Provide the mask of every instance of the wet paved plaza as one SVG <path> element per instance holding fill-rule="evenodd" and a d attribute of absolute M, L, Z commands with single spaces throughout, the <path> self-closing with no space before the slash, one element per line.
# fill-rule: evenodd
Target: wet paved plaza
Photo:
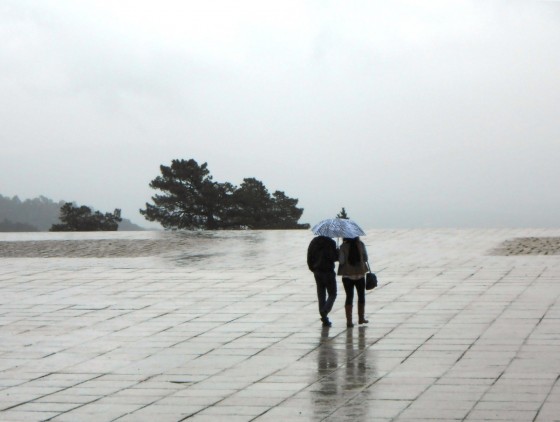
<path fill-rule="evenodd" d="M 313 236 L 306 231 L 200 233 L 196 234 L 142 232 L 97 234 L 0 234 L 0 421 L 232 421 L 482 421 L 560 421 L 560 256 L 554 246 L 535 247 L 535 239 L 560 237 L 560 230 L 371 230 L 364 239 L 381 285 L 367 294 L 366 313 L 369 325 L 346 329 L 344 313 L 344 292 L 339 278 L 339 293 L 331 318 L 334 327 L 322 329 L 317 313 L 314 280 L 305 263 L 307 245 Z M 519 241 L 509 248 L 515 238 L 532 239 L 527 254 Z"/>

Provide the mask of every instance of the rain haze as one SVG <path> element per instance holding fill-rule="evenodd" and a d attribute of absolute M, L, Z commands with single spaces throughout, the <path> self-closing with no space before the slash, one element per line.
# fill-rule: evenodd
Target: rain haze
<path fill-rule="evenodd" d="M 69 200 L 106 212 L 121 207 L 123 216 L 145 227 L 155 227 L 138 213 L 155 192 L 147 186 L 172 159 L 191 159 L 207 163 L 215 180 L 239 185 L 246 176 L 260 179 L 270 191 L 280 190 L 297 199 L 305 211 L 300 222 L 313 223 L 336 215 L 342 207 L 365 228 L 470 227 L 559 227 L 560 131 L 560 3 L 503 1 L 254 1 L 97 1 L 0 0 L 0 121 L 1 125 L 0 194 L 25 199 L 43 195 L 54 200 Z"/>

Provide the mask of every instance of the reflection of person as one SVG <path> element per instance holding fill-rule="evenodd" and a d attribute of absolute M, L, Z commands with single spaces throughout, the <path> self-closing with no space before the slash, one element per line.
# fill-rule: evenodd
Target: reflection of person
<path fill-rule="evenodd" d="M 329 327 L 322 327 L 321 332 L 320 341 L 315 354 L 317 361 L 317 373 L 312 375 L 310 383 L 314 385 L 309 391 L 309 397 L 311 401 L 311 408 L 313 411 L 313 418 L 310 414 L 308 419 L 317 421 L 325 419 L 332 411 L 333 407 L 333 403 L 337 403 L 341 399 L 340 394 L 341 384 L 338 378 L 339 370 L 338 356 L 339 340 L 338 336 L 329 337 Z"/>
<path fill-rule="evenodd" d="M 355 386 L 358 385 L 363 386 L 368 382 L 368 378 L 370 374 L 368 374 L 367 360 L 366 343 L 365 333 L 366 327 L 364 326 L 358 328 L 358 342 L 354 339 L 355 330 L 347 330 L 346 335 L 346 362 L 345 380 L 347 384 Z"/>
<path fill-rule="evenodd" d="M 319 312 L 323 326 L 329 327 L 332 325 L 327 315 L 331 310 L 334 304 L 337 294 L 336 275 L 334 270 L 336 261 L 338 260 L 338 253 L 335 241 L 329 237 L 323 236 L 317 236 L 309 244 L 307 255 L 307 261 L 309 269 L 314 273 L 316 283 Z"/>
<path fill-rule="evenodd" d="M 339 253 L 339 262 L 338 275 L 341 275 L 343 284 L 346 293 L 345 312 L 346 310 L 347 327 L 353 327 L 352 316 L 354 289 L 356 289 L 358 296 L 357 305 L 358 303 L 358 310 L 359 324 L 369 323 L 364 317 L 365 311 L 365 274 L 367 271 L 366 263 L 368 260 L 367 252 L 365 246 L 358 236 L 354 238 L 344 238 Z"/>
<path fill-rule="evenodd" d="M 331 373 L 338 368 L 338 359 L 337 352 L 333 346 L 333 338 L 329 338 L 329 331 L 328 327 L 322 329 L 319 348 L 318 353 L 317 365 L 319 378 L 322 378 Z M 332 380 L 325 380 L 325 383 L 329 382 Z"/>
<path fill-rule="evenodd" d="M 353 402 L 352 411 L 350 420 L 358 421 L 377 420 L 377 418 L 369 413 L 370 409 L 368 398 L 371 390 L 364 387 L 376 379 L 375 372 L 374 363 L 366 344 L 366 333 L 367 329 L 364 325 L 358 328 L 358 339 L 355 338 L 356 334 L 356 330 L 346 330 L 346 336 L 345 355 L 346 361 L 342 391 L 363 390 Z"/>

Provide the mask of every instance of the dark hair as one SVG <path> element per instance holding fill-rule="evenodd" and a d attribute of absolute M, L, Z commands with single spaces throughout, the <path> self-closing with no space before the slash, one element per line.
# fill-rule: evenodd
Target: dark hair
<path fill-rule="evenodd" d="M 357 237 L 352 239 L 348 239 L 349 247 L 348 261 L 350 265 L 356 265 L 361 262 L 361 257 L 358 246 L 359 241 L 359 237 Z"/>

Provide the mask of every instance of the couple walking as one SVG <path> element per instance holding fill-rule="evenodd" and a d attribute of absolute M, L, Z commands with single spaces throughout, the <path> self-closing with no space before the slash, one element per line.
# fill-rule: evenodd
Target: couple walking
<path fill-rule="evenodd" d="M 308 248 L 307 261 L 309 269 L 313 272 L 316 282 L 319 311 L 323 325 L 328 327 L 332 325 L 328 317 L 336 299 L 337 291 L 337 285 L 335 269 L 335 262 L 339 261 L 338 274 L 342 276 L 342 281 L 346 295 L 345 307 L 347 327 L 354 327 L 352 319 L 354 291 L 357 290 L 358 324 L 369 323 L 365 318 L 365 275 L 368 270 L 367 265 L 368 258 L 365 246 L 359 237 L 349 238 L 344 238 L 339 250 L 333 238 L 320 235 L 313 239 Z"/>

